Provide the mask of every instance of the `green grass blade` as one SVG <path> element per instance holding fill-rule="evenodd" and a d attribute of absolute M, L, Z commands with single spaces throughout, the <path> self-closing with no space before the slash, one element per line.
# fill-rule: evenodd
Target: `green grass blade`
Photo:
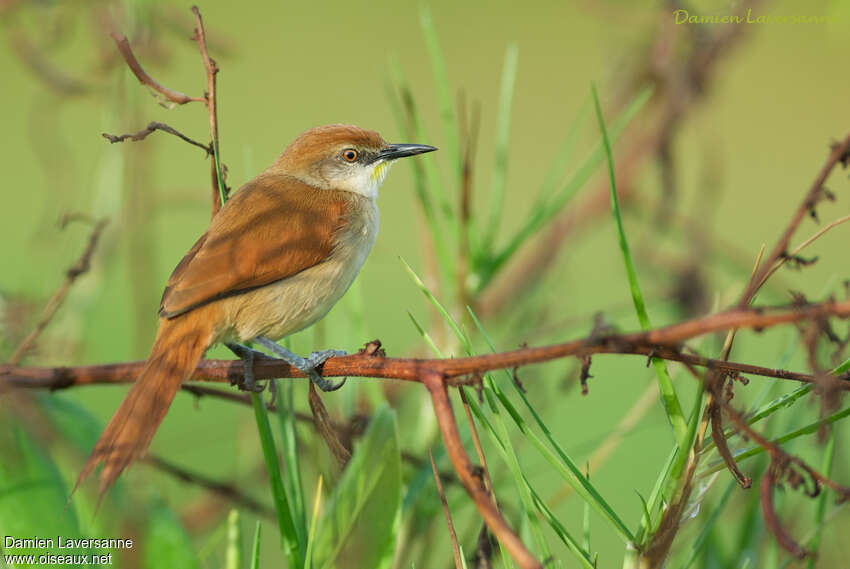
<path fill-rule="evenodd" d="M 299 544 L 306 544 L 306 517 L 303 488 L 301 474 L 300 455 L 298 451 L 296 433 L 296 423 L 294 409 L 294 382 L 288 381 L 284 383 L 274 380 L 277 385 L 277 391 L 280 396 L 277 411 L 281 437 L 282 454 L 286 468 L 283 476 L 286 491 L 290 502 L 296 535 Z"/>
<path fill-rule="evenodd" d="M 307 542 L 307 547 L 305 557 L 304 569 L 312 569 L 312 553 L 320 507 L 323 482 L 321 475 L 320 474 L 317 486 L 316 493 Z"/>
<path fill-rule="evenodd" d="M 652 328 L 638 280 L 635 266 L 623 225 L 619 207 L 619 201 L 617 192 L 613 157 L 610 143 L 595 84 L 591 84 L 591 89 L 607 162 L 609 176 L 612 213 L 618 233 L 619 243 L 625 266 L 634 305 L 642 329 L 647 330 Z M 653 357 L 652 362 L 655 369 L 660 391 L 668 419 L 671 425 L 679 448 L 686 452 L 688 427 L 676 392 L 664 361 Z"/>
<path fill-rule="evenodd" d="M 516 472 L 511 468 L 522 502 L 530 497 L 532 507 L 538 510 L 550 526 L 567 547 L 576 555 L 585 567 L 594 567 L 590 556 L 569 533 L 548 508 L 519 468 Z M 512 446 L 508 445 L 485 415 L 483 411 L 473 397 L 467 397 L 471 410 L 495 445 L 504 461 L 510 466 L 516 456 Z M 486 383 L 485 392 L 488 398 L 492 398 L 492 393 L 489 389 L 494 383 L 488 373 L 484 379 Z M 533 531 L 536 525 L 536 519 L 529 516 L 530 508 L 524 507 L 525 518 L 531 526 Z M 494 416 L 499 417 L 498 412 Z"/>
<path fill-rule="evenodd" d="M 504 59 L 499 98 L 494 153 L 494 163 L 491 176 L 490 193 L 488 198 L 489 208 L 489 214 L 485 237 L 481 245 L 485 251 L 492 251 L 494 238 L 498 233 L 504 203 L 510 143 L 510 133 L 512 106 L 517 70 L 518 49 L 515 44 L 511 44 L 507 47 Z"/>
<path fill-rule="evenodd" d="M 496 395 L 521 430 L 538 450 L 558 471 L 562 478 L 568 482 L 586 503 L 590 504 L 605 519 L 609 521 L 624 541 L 633 542 L 635 538 L 616 512 L 607 502 L 564 449 L 555 439 L 550 430 L 531 404 L 527 397 L 511 379 L 510 384 L 514 386 L 515 392 L 522 400 L 551 447 L 556 454 L 552 453 L 543 441 L 532 431 L 528 427 L 517 410 L 494 382 L 493 388 Z M 490 349 L 494 353 L 498 350 L 475 313 L 467 306 L 467 311 Z"/>
<path fill-rule="evenodd" d="M 814 569 L 818 551 L 820 545 L 824 524 L 827 505 L 827 499 L 830 491 L 825 487 L 818 498 L 815 516 L 815 532 L 812 538 L 809 542 L 809 550 L 812 554 L 808 557 L 807 569 Z M 828 479 L 831 475 L 835 451 L 835 430 L 833 429 L 830 433 L 824 452 L 823 461 L 821 471 Z"/>
<path fill-rule="evenodd" d="M 403 258 L 398 257 L 404 265 L 408 273 L 414 281 L 420 290 L 444 318 L 460 341 L 464 343 L 465 348 L 469 347 L 468 339 L 465 334 L 461 331 L 459 325 L 438 300 L 433 295 L 422 280 Z"/>
<path fill-rule="evenodd" d="M 251 396 L 262 449 L 269 476 L 281 539 L 282 547 L 290 568 L 295 569 L 303 566 L 304 553 L 301 549 L 303 544 L 299 544 L 290 506 L 284 487 L 279 465 L 276 447 L 271 429 L 265 404 L 260 393 L 251 392 Z"/>
<path fill-rule="evenodd" d="M 696 441 L 697 432 L 697 428 L 701 421 L 703 407 L 705 400 L 705 391 L 702 389 L 696 389 L 695 398 L 687 428 L 684 445 L 681 452 L 677 453 L 670 474 L 668 490 L 672 490 L 672 488 L 679 480 L 683 473 L 689 457 L 693 451 L 693 448 Z"/>
<path fill-rule="evenodd" d="M 326 505 L 324 514 L 318 524 L 312 552 L 315 567 L 325 569 L 344 565 L 341 560 L 350 559 L 355 551 L 361 567 L 379 567 L 389 551 L 394 549 L 398 515 L 401 505 L 401 461 L 395 412 L 385 404 L 375 411 L 363 436 L 355 442 L 354 452 Z"/>
<path fill-rule="evenodd" d="M 241 566 L 242 550 L 241 539 L 240 518 L 238 510 L 233 509 L 228 513 L 227 524 L 227 543 L 225 555 L 225 565 L 226 569 L 239 569 Z"/>
<path fill-rule="evenodd" d="M 673 467 L 678 449 L 674 447 L 668 456 L 656 480 L 648 500 L 648 504 L 660 504 L 669 474 Z M 648 525 L 647 520 L 642 516 L 639 528 L 636 534 L 636 543 L 644 545 L 647 535 L 651 535 L 653 528 L 651 524 L 651 518 L 654 513 L 654 509 L 648 507 L 650 518 Z"/>
<path fill-rule="evenodd" d="M 591 547 L 590 544 L 590 507 L 589 502 L 585 501 L 583 507 L 583 550 L 590 552 Z M 585 467 L 585 478 L 590 479 L 589 463 Z"/>
<path fill-rule="evenodd" d="M 453 173 L 452 180 L 460 180 L 461 168 L 461 160 L 457 120 L 455 116 L 453 99 L 451 94 L 444 60 L 430 10 L 424 2 L 420 7 L 420 22 L 432 68 L 440 114 L 446 141 L 446 150 L 452 165 Z"/>
<path fill-rule="evenodd" d="M 567 128 L 567 132 L 558 150 L 555 154 L 545 176 L 538 193 L 534 209 L 543 209 L 557 192 L 558 188 L 575 150 L 581 130 L 590 115 L 590 98 L 588 97 L 582 104 L 578 112 Z"/>
<path fill-rule="evenodd" d="M 446 232 L 443 228 L 443 223 L 449 224 L 449 234 L 457 237 L 459 233 L 459 224 L 449 204 L 442 184 L 434 160 L 414 161 L 412 170 L 415 189 L 436 254 L 444 287 L 455 270 L 455 262 L 450 254 L 446 238 Z M 398 87 L 410 120 L 404 120 L 402 113 L 399 118 L 399 128 L 410 141 L 422 143 L 428 140 L 413 97 L 412 91 L 396 59 L 391 59 L 389 69 L 395 83 Z M 438 206 L 435 206 L 429 193 L 429 189 L 437 196 Z M 394 93 L 389 92 L 390 101 L 395 101 Z"/>
<path fill-rule="evenodd" d="M 251 569 L 259 569 L 260 565 L 260 555 L 261 535 L 262 527 L 260 521 L 256 522 L 253 544 L 252 549 L 251 566 L 250 564 Z"/>
<path fill-rule="evenodd" d="M 578 169 L 565 181 L 561 189 L 557 191 L 553 188 L 548 188 L 545 183 L 539 194 L 544 199 L 538 199 L 538 204 L 530 212 L 529 217 L 504 247 L 491 260 L 488 269 L 483 275 L 479 289 L 483 288 L 501 266 L 509 260 L 526 241 L 530 237 L 554 218 L 569 202 L 593 175 L 604 157 L 602 144 L 598 143 Z M 623 112 L 612 123 L 609 133 L 612 141 L 616 141 L 622 131 L 650 98 L 653 89 L 645 89 L 636 95 Z M 572 124 L 577 136 L 580 116 Z"/>

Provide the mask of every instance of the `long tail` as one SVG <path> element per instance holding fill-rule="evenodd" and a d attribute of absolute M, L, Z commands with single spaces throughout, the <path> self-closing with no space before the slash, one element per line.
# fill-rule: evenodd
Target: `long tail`
<path fill-rule="evenodd" d="M 137 380 L 101 435 L 79 476 L 74 491 L 99 463 L 104 462 L 100 474 L 100 497 L 111 486 L 124 469 L 137 459 L 143 456 L 182 382 L 192 374 L 212 338 L 212 325 L 201 309 L 171 320 L 162 319 L 151 353 Z"/>

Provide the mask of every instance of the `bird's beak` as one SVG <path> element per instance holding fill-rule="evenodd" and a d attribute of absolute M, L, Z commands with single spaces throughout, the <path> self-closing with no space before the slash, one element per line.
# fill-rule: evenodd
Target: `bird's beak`
<path fill-rule="evenodd" d="M 428 145 L 412 144 L 391 144 L 380 151 L 378 158 L 387 161 L 394 160 L 398 158 L 412 156 L 437 150 L 437 148 Z"/>

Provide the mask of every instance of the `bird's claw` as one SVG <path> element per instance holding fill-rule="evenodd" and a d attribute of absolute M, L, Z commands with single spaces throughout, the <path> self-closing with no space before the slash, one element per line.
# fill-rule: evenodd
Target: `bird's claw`
<path fill-rule="evenodd" d="M 328 359 L 332 357 L 343 356 L 347 355 L 345 351 L 330 349 L 312 353 L 304 359 L 308 363 L 310 367 L 302 370 L 318 388 L 325 392 L 335 391 L 341 388 L 345 383 L 348 378 L 343 378 L 339 383 L 335 384 L 321 375 L 316 368 L 322 365 Z"/>

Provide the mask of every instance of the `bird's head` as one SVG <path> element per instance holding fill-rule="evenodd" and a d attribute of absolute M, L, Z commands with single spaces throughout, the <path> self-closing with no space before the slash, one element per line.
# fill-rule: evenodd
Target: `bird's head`
<path fill-rule="evenodd" d="M 418 144 L 392 144 L 385 142 L 377 132 L 367 130 L 351 125 L 335 124 L 310 129 L 298 136 L 284 151 L 271 168 L 277 172 L 287 174 L 318 188 L 350 191 L 371 198 L 377 197 L 377 191 L 392 163 L 399 158 L 434 151 L 435 147 Z"/>

